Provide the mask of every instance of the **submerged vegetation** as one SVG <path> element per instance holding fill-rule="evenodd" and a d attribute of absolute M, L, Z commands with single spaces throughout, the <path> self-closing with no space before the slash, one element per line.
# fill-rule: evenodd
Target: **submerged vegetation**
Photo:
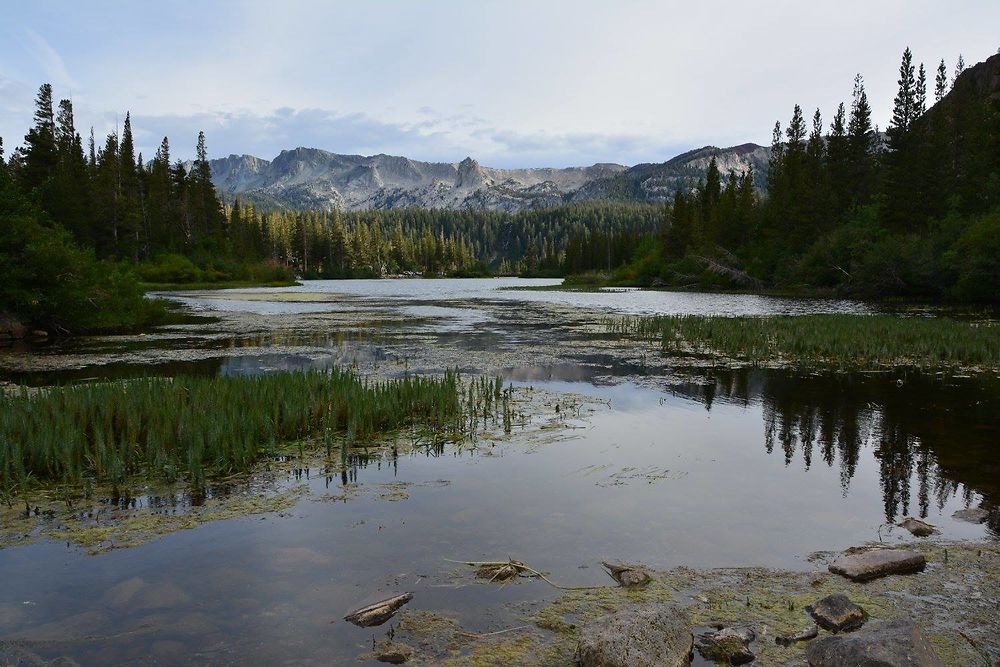
<path fill-rule="evenodd" d="M 756 363 L 775 361 L 845 365 L 874 365 L 883 366 L 903 364 L 927 367 L 997 367 L 1000 363 L 1000 329 L 992 323 L 972 323 L 943 318 L 901 317 L 885 315 L 838 315 L 743 317 L 679 316 L 627 317 L 608 322 L 611 332 L 660 342 L 664 354 L 715 354 Z"/>
<path fill-rule="evenodd" d="M 86 494 L 98 486 L 121 490 L 133 480 L 173 482 L 182 479 L 196 487 L 204 485 L 208 475 L 245 472 L 267 456 L 276 456 L 291 444 L 324 448 L 329 459 L 335 446 L 342 458 L 352 444 L 374 440 L 397 430 L 412 427 L 431 431 L 436 439 L 462 438 L 490 419 L 510 430 L 510 391 L 503 390 L 499 378 L 463 382 L 456 372 L 439 377 L 411 377 L 373 382 L 348 371 L 283 373 L 255 377 L 155 378 L 50 388 L 0 397 L 0 487 L 8 502 L 29 492 L 35 481 L 57 483 L 65 489 L 67 497 L 81 490 Z"/>

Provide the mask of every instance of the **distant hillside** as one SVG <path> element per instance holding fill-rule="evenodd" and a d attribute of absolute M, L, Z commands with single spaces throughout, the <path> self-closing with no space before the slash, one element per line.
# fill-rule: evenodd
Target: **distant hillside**
<path fill-rule="evenodd" d="M 614 175 L 592 181 L 570 196 L 573 201 L 601 199 L 614 199 L 653 202 L 666 202 L 680 189 L 690 189 L 706 174 L 710 161 L 714 157 L 723 176 L 731 170 L 738 174 L 752 167 L 755 177 L 755 184 L 759 190 L 765 188 L 769 153 L 769 148 L 750 143 L 723 149 L 709 146 L 684 153 L 664 163 L 656 164 L 640 164 Z"/>
<path fill-rule="evenodd" d="M 680 155 L 663 164 L 644 164 L 629 168 L 616 164 L 601 163 L 586 167 L 506 169 L 485 167 L 469 157 L 458 163 L 432 163 L 381 154 L 374 156 L 343 155 L 312 148 L 287 149 L 270 161 L 248 155 L 235 155 L 211 161 L 213 183 L 226 197 L 236 197 L 270 209 L 366 210 L 410 207 L 506 211 L 510 212 L 551 207 L 567 203 L 606 199 L 657 202 L 667 200 L 677 188 L 689 187 L 703 176 L 713 155 L 724 172 L 732 168 L 738 172 L 752 166 L 762 184 L 767 162 L 767 149 L 752 143 L 725 149 L 706 147 Z"/>

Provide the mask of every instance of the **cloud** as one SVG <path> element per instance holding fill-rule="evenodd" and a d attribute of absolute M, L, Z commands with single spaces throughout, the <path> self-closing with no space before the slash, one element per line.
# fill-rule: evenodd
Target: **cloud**
<path fill-rule="evenodd" d="M 246 153 L 269 159 L 283 150 L 304 146 L 340 153 L 368 155 L 383 153 L 436 162 L 456 162 L 470 155 L 486 165 L 499 167 L 576 166 L 601 161 L 631 164 L 642 161 L 663 161 L 690 147 L 652 141 L 641 136 L 592 133 L 525 133 L 492 127 L 476 116 L 434 114 L 432 118 L 415 122 L 389 122 L 361 112 L 344 113 L 320 108 L 297 109 L 282 107 L 263 114 L 245 110 L 233 112 L 203 112 L 187 115 L 132 115 L 132 124 L 138 148 L 151 155 L 163 136 L 169 136 L 174 157 L 186 158 L 191 156 L 198 132 L 205 131 L 210 155 L 214 157 Z M 98 124 L 112 131 L 116 119 L 112 114 L 104 114 Z"/>
<path fill-rule="evenodd" d="M 51 83 L 71 88 L 77 87 L 75 82 L 65 62 L 61 56 L 48 42 L 45 38 L 30 28 L 25 28 L 24 33 L 27 38 L 26 47 L 30 56 L 36 61 Z"/>

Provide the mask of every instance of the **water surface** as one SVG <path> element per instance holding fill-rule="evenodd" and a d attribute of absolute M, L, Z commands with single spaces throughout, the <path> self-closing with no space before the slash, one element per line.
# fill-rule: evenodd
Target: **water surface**
<path fill-rule="evenodd" d="M 892 543 L 913 538 L 892 524 L 913 515 L 938 525 L 943 539 L 996 539 L 1000 531 L 997 511 L 986 526 L 953 520 L 952 512 L 970 506 L 996 507 L 1000 498 L 1000 388 L 995 376 L 959 377 L 902 369 L 881 373 L 735 368 L 663 360 L 611 345 L 597 334 L 605 313 L 749 313 L 870 312 L 858 303 L 655 292 L 597 293 L 495 289 L 544 281 L 492 280 L 311 281 L 300 287 L 175 297 L 194 310 L 220 315 L 219 324 L 179 327 L 160 337 L 84 340 L 33 351 L 45 371 L 5 371 L 8 378 L 47 382 L 148 374 L 255 374 L 287 369 L 355 364 L 367 371 L 388 375 L 457 366 L 502 373 L 518 387 L 534 387 L 560 403 L 565 426 L 543 441 L 514 438 L 495 447 L 452 447 L 372 458 L 356 457 L 343 477 L 311 464 L 293 468 L 281 484 L 310 489 L 289 512 L 211 523 L 138 547 L 90 557 L 77 547 L 47 541 L 0 550 L 0 638 L 23 641 L 37 655 L 97 663 L 352 664 L 385 629 L 361 630 L 338 620 L 351 608 L 405 590 L 416 592 L 411 608 L 451 613 L 471 630 L 492 630 L 518 622 L 506 603 L 544 598 L 555 592 L 539 581 L 499 587 L 474 583 L 444 559 L 518 558 L 570 585 L 607 583 L 598 561 L 621 558 L 658 567 L 768 566 L 810 570 L 810 554 L 879 539 Z M 183 511 L 184 497 L 170 500 Z"/>

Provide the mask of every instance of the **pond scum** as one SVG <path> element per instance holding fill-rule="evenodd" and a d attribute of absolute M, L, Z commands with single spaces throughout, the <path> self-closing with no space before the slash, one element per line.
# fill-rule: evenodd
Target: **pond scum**
<path fill-rule="evenodd" d="M 800 316 L 732 317 L 688 316 L 625 317 L 606 321 L 609 333 L 659 342 L 665 354 L 695 354 L 718 355 L 758 363 L 781 361 L 843 365 L 911 365 L 925 367 L 970 367 L 993 368 L 1000 366 L 1000 328 L 992 322 L 967 322 L 938 317 L 907 317 L 884 315 L 804 315 Z"/>
<path fill-rule="evenodd" d="M 335 446 L 343 459 L 350 447 L 408 428 L 426 431 L 434 442 L 471 437 L 489 421 L 510 431 L 511 389 L 504 390 L 500 378 L 479 378 L 465 381 L 454 371 L 439 377 L 410 376 L 382 381 L 366 380 L 347 370 L 278 373 L 253 377 L 191 378 L 151 378 L 48 388 L 32 392 L 25 390 L 0 396 L 0 497 L 9 505 L 19 496 L 27 504 L 27 494 L 36 485 L 58 485 L 68 499 L 82 492 L 86 498 L 98 487 L 122 490 L 135 480 L 172 483 L 183 479 L 195 488 L 205 486 L 207 476 L 247 472 L 265 457 L 275 457 L 290 446 L 324 448 L 329 459 Z"/>

